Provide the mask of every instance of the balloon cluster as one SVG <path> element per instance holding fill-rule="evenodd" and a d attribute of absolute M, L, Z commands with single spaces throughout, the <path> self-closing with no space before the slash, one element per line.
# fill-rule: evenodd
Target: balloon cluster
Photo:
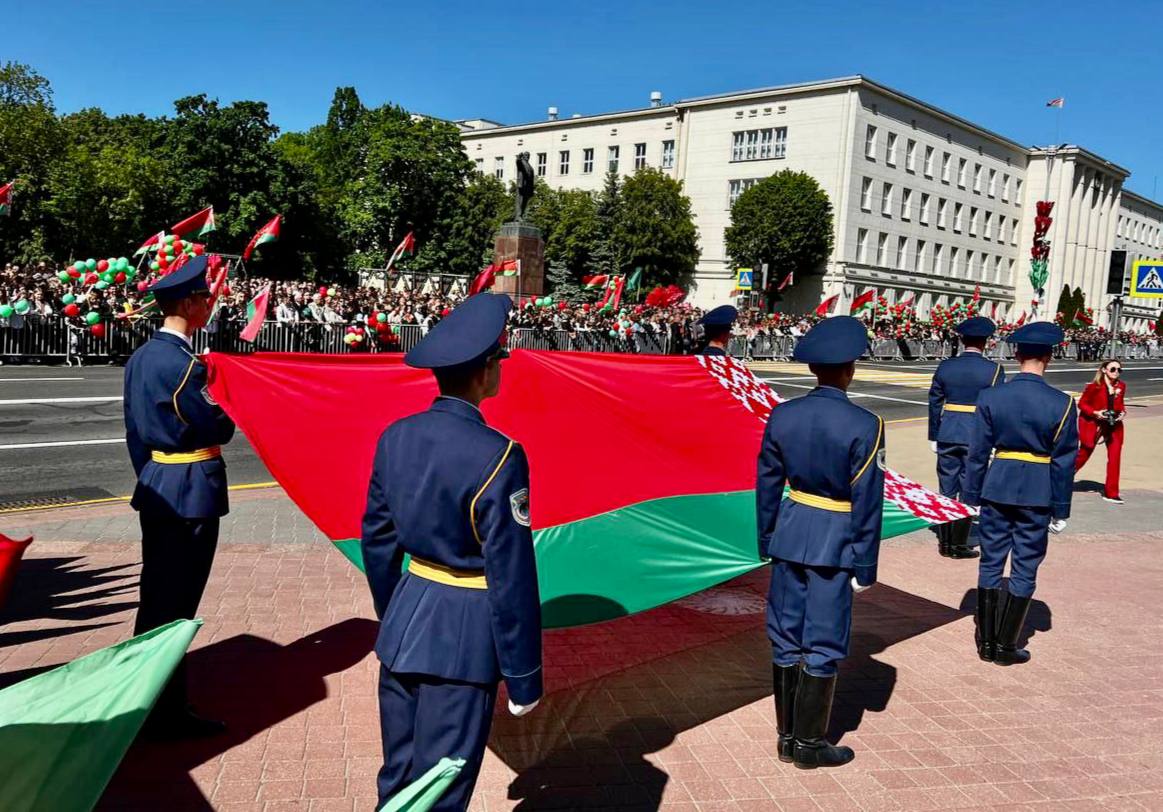
<path fill-rule="evenodd" d="M 627 338 L 631 335 L 632 329 L 632 322 L 626 317 L 627 311 L 624 309 L 619 312 L 619 316 L 613 327 L 609 332 L 610 337 L 616 337 L 623 336 Z M 603 310 L 611 309 L 608 304 Z"/>
<path fill-rule="evenodd" d="M 363 345 L 367 336 L 366 332 L 363 327 L 357 326 L 347 326 L 343 341 L 351 348 Z"/>
<path fill-rule="evenodd" d="M 96 259 L 77 260 L 70 266 L 58 273 L 58 280 L 67 287 L 65 293 L 61 296 L 62 312 L 65 317 L 82 322 L 95 337 L 102 338 L 106 335 L 106 327 L 97 311 L 92 309 L 82 310 L 88 289 L 104 290 L 112 286 L 132 283 L 138 272 L 125 257 Z"/>
<path fill-rule="evenodd" d="M 373 312 L 367 319 L 367 327 L 375 331 L 378 339 L 382 344 L 392 344 L 398 342 L 398 328 L 389 324 L 387 314 L 382 312 Z M 362 327 L 355 328 L 349 327 L 344 339 L 351 347 L 356 343 L 360 343 L 364 340 L 362 336 L 365 332 Z M 356 329 L 360 330 L 361 337 L 358 342 L 348 341 L 348 335 L 353 335 Z"/>
<path fill-rule="evenodd" d="M 204 253 L 206 248 L 201 244 L 186 241 L 173 234 L 163 234 L 158 241 L 156 252 L 149 265 L 150 272 L 164 276 L 180 267 L 186 260 Z M 143 280 L 137 283 L 137 289 L 142 293 L 148 286 L 148 282 Z"/>
<path fill-rule="evenodd" d="M 554 306 L 554 300 L 552 296 L 538 297 L 531 297 L 525 300 L 523 306 L 524 309 L 543 308 L 548 308 Z"/>

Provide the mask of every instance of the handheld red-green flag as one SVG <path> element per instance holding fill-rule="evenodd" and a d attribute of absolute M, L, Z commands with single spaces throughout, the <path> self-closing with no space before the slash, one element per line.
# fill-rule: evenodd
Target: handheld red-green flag
<path fill-rule="evenodd" d="M 839 298 L 839 293 L 826 299 L 819 304 L 815 310 L 815 315 L 819 317 L 826 317 Z"/>
<path fill-rule="evenodd" d="M 261 228 L 252 238 L 246 247 L 242 256 L 243 260 L 249 260 L 252 253 L 258 246 L 275 241 L 279 238 L 281 225 L 281 214 L 279 214 Z"/>
<path fill-rule="evenodd" d="M 503 261 L 497 266 L 503 276 L 510 276 L 519 275 L 521 268 L 519 259 L 509 259 Z"/>
<path fill-rule="evenodd" d="M 240 339 L 252 343 L 257 337 L 266 318 L 269 304 L 270 285 L 269 283 L 247 304 L 247 314 L 248 322 L 239 335 Z"/>
<path fill-rule="evenodd" d="M 599 274 L 595 275 L 590 275 L 583 277 L 583 284 L 586 289 L 593 289 L 606 286 L 609 280 L 609 275 L 605 274 Z"/>
<path fill-rule="evenodd" d="M 214 208 L 210 206 L 178 223 L 172 227 L 171 231 L 179 237 L 184 238 L 191 234 L 197 237 L 203 236 L 215 230 Z"/>
<path fill-rule="evenodd" d="M 874 306 L 877 293 L 876 289 L 870 289 L 854 299 L 850 307 L 850 314 L 854 315 L 859 312 L 870 306 Z"/>
<path fill-rule="evenodd" d="M 653 608 L 758 568 L 754 486 L 756 460 L 766 420 L 780 399 L 741 363 L 722 357 L 682 357 L 514 350 L 506 365 L 502 392 L 482 405 L 489 424 L 520 442 L 530 458 L 532 523 L 545 625 L 552 627 L 578 625 Z M 405 366 L 401 355 L 210 354 L 211 394 L 236 422 L 287 494 L 352 561 L 360 565 L 359 533 L 372 461 L 378 437 L 390 422 L 427 409 L 438 393 L 431 373 Z M 964 507 L 890 471 L 886 476 L 885 537 L 970 515 Z M 592 424 L 594 415 L 602 415 L 603 442 L 624 460 L 650 460 L 650 476 L 643 476 L 639 466 L 612 464 L 608 455 L 594 454 L 591 433 L 561 430 L 562 426 Z M 303 432 L 326 424 L 345 427 L 325 444 L 303 443 Z M 601 487 L 579 487 L 579 483 L 601 483 Z"/>
<path fill-rule="evenodd" d="M 495 282 L 495 278 L 497 271 L 497 266 L 494 264 L 490 264 L 479 273 L 473 280 L 468 290 L 468 295 L 471 296 L 488 289 L 492 287 Z"/>
<path fill-rule="evenodd" d="M 57 812 L 61 810 L 89 810 L 95 806 L 160 693 L 183 656 L 202 621 L 179 620 L 25 680 L 0 691 L 0 808 L 8 812 Z"/>
<path fill-rule="evenodd" d="M 409 232 L 397 247 L 389 259 L 387 265 L 387 270 L 391 270 L 395 265 L 405 254 L 412 255 L 415 253 L 415 242 L 413 232 Z"/>
<path fill-rule="evenodd" d="M 147 253 L 155 246 L 159 245 L 166 235 L 163 229 L 156 234 L 146 239 L 138 249 L 134 252 L 133 256 L 139 256 Z"/>
<path fill-rule="evenodd" d="M 12 193 L 15 181 L 12 181 L 0 186 L 0 215 L 8 215 L 11 213 Z"/>

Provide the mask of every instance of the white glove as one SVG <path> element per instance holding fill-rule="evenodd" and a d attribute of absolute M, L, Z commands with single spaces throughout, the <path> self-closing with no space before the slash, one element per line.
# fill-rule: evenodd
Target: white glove
<path fill-rule="evenodd" d="M 930 441 L 929 446 L 932 453 L 936 454 L 938 450 L 937 445 L 937 441 Z"/>
<path fill-rule="evenodd" d="M 510 699 L 508 702 L 508 707 L 509 711 L 513 716 L 518 717 L 524 716 L 536 708 L 540 701 L 539 699 L 528 705 L 520 705 L 516 704 Z"/>
<path fill-rule="evenodd" d="M 851 587 L 854 593 L 859 593 L 869 589 L 872 585 L 863 586 L 859 584 L 854 576 L 850 580 Z"/>
<path fill-rule="evenodd" d="M 1056 534 L 1061 533 L 1067 526 L 1067 519 L 1055 519 L 1050 522 L 1049 527 L 1049 531 Z"/>

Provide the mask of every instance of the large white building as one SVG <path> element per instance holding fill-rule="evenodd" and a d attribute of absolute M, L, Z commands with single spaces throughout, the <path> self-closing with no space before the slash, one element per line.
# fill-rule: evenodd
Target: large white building
<path fill-rule="evenodd" d="M 786 168 L 813 175 L 833 203 L 835 243 L 822 274 L 796 279 L 781 308 L 797 312 L 813 308 L 824 297 L 840 293 L 839 313 L 858 295 L 874 287 L 892 303 L 914 297 L 922 317 L 933 306 L 968 300 L 979 286 L 985 309 L 1003 320 L 1032 315 L 1034 294 L 1027 278 L 1036 200 L 1054 200 L 1049 277 L 1037 315 L 1050 318 L 1063 282 L 1082 289 L 1105 325 L 1112 251 L 1127 251 L 1127 274 L 1133 259 L 1163 256 L 1163 206 L 1122 189 L 1129 171 L 1079 147 L 1030 148 L 862 76 L 695 98 L 666 104 L 653 92 L 648 108 L 560 119 L 554 107 L 546 121 L 509 126 L 483 119 L 459 121 L 465 150 L 479 170 L 510 181 L 518 152 L 529 151 L 534 168 L 551 186 L 599 190 L 609 168 L 625 175 L 645 166 L 657 167 L 682 181 L 692 203 L 701 250 L 693 299 L 703 305 L 729 301 L 734 277 L 723 239 L 733 201 L 754 182 Z M 1123 328 L 1142 329 L 1160 310 L 1154 300 L 1126 299 Z"/>

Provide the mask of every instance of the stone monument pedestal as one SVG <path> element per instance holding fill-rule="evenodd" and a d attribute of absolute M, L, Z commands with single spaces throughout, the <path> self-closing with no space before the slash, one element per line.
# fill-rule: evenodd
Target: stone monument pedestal
<path fill-rule="evenodd" d="M 539 228 L 528 223 L 508 222 L 502 225 L 495 239 L 495 263 L 499 264 L 507 260 L 519 260 L 520 275 L 507 276 L 498 274 L 492 288 L 494 292 L 508 294 L 517 305 L 519 298 L 544 296 L 545 285 L 544 272 L 544 242 Z"/>

